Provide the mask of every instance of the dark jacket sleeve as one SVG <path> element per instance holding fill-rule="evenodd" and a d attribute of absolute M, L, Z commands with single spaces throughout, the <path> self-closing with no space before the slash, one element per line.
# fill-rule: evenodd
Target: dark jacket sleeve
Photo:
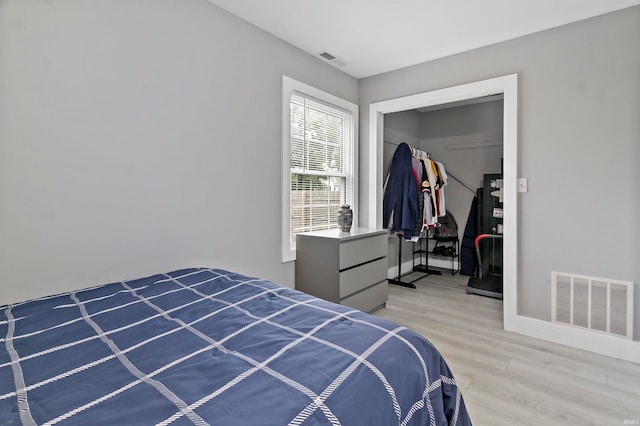
<path fill-rule="evenodd" d="M 388 180 L 383 199 L 383 224 L 384 228 L 388 228 L 390 219 L 393 214 L 393 223 L 392 230 L 395 232 L 402 232 L 406 240 L 413 236 L 416 218 L 419 213 L 417 194 L 417 183 L 413 174 L 411 159 L 411 151 L 409 147 L 406 143 L 401 143 L 396 150 L 393 157 Z"/>
<path fill-rule="evenodd" d="M 417 186 L 417 182 L 416 182 L 412 172 L 411 172 L 405 181 L 403 187 L 403 196 L 402 201 L 403 205 L 401 226 L 403 233 L 405 239 L 409 240 L 413 236 L 416 225 L 416 220 L 418 213 Z"/>

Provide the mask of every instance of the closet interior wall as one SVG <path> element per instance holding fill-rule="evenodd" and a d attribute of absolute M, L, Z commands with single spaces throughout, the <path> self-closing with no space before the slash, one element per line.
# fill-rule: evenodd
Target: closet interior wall
<path fill-rule="evenodd" d="M 398 143 L 405 142 L 412 147 L 431 153 L 431 158 L 444 164 L 448 175 L 453 175 L 465 185 L 450 177 L 446 189 L 446 206 L 458 223 L 460 240 L 465 227 L 474 193 L 469 188 L 475 189 L 482 186 L 483 175 L 487 173 L 500 173 L 503 154 L 503 100 L 493 98 L 486 98 L 467 105 L 453 104 L 388 114 L 384 116 L 383 177 L 387 176 L 394 153 Z M 397 276 L 398 258 L 398 243 L 402 244 L 402 273 L 409 271 L 412 263 L 414 244 L 395 238 L 388 238 L 389 278 Z M 440 266 L 437 259 L 432 262 L 434 266 Z"/>

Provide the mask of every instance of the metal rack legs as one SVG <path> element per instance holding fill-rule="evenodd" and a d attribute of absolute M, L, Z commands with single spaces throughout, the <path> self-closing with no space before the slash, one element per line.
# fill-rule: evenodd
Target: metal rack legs
<path fill-rule="evenodd" d="M 412 270 L 404 275 L 412 274 L 410 273 L 415 272 L 427 272 L 427 273 L 414 279 L 410 281 L 402 281 L 403 274 L 401 273 L 402 257 L 402 236 L 398 235 L 398 274 L 396 279 L 388 279 L 388 283 L 401 286 L 416 289 L 414 282 L 429 275 L 431 272 L 424 271 L 417 269 L 415 264 Z M 439 271 L 434 271 L 432 273 L 441 274 Z M 415 263 L 415 257 L 414 260 Z"/>

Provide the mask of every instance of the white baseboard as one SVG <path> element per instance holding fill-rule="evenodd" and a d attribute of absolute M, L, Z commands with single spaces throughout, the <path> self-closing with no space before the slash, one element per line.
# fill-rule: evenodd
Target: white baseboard
<path fill-rule="evenodd" d="M 564 345 L 640 364 L 640 341 L 634 341 L 609 335 L 597 333 L 591 331 L 549 322 L 520 315 L 517 315 L 509 320 L 505 317 L 505 330 Z"/>

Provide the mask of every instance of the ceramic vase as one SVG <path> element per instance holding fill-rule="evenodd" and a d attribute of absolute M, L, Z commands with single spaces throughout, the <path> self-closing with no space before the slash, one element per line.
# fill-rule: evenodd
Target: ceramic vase
<path fill-rule="evenodd" d="M 346 204 L 341 206 L 338 210 L 337 215 L 337 221 L 339 228 L 341 232 L 349 232 L 352 226 L 353 220 L 353 212 L 350 205 Z"/>

